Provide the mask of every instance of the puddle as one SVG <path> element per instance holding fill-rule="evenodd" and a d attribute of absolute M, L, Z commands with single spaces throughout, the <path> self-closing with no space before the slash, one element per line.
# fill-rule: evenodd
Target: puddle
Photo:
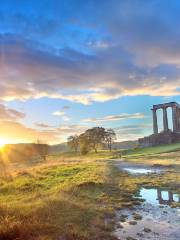
<path fill-rule="evenodd" d="M 120 161 L 122 162 L 117 163 L 118 168 L 127 172 L 134 175 L 145 174 L 154 173 L 158 173 L 162 172 L 162 169 L 155 167 L 157 168 L 153 167 L 146 167 L 142 165 L 138 164 L 128 163 L 129 162 L 124 162 Z"/>
<path fill-rule="evenodd" d="M 170 240 L 168 239 L 175 240 L 180 239 L 180 208 L 170 208 L 169 204 L 180 201 L 180 199 L 178 195 L 170 191 L 161 191 L 157 189 L 153 188 L 154 189 L 148 189 L 142 188 L 139 193 L 140 197 L 138 197 L 146 201 L 140 205 L 142 206 L 136 206 L 134 210 L 126 209 L 121 210 L 117 212 L 117 228 L 115 232 L 115 236 L 122 240 L 132 239 L 141 240 L 147 240 L 145 239 L 154 240 Z M 121 218 L 124 216 L 124 219 Z"/>
<path fill-rule="evenodd" d="M 134 168 L 130 167 L 132 168 L 128 167 L 122 167 L 122 169 L 132 174 L 146 174 L 155 172 L 159 172 L 157 170 L 142 168 Z"/>
<path fill-rule="evenodd" d="M 163 190 L 162 191 L 158 189 L 148 189 L 142 188 L 140 191 L 140 198 L 145 199 L 146 202 L 151 204 L 155 204 L 168 205 L 174 202 L 180 202 L 180 196 L 179 196 L 171 191 L 167 191 Z"/>

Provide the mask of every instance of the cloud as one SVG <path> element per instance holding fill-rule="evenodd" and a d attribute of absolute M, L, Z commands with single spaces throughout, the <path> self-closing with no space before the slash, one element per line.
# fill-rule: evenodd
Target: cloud
<path fill-rule="evenodd" d="M 147 135 L 152 133 L 152 125 L 150 124 L 133 124 L 129 125 L 125 125 L 114 128 L 114 130 L 116 133 L 118 141 L 134 140 L 138 140 L 136 139 L 143 137 L 145 132 L 146 132 Z"/>
<path fill-rule="evenodd" d="M 70 121 L 70 117 L 66 116 L 66 112 L 65 112 L 61 110 L 60 111 L 56 111 L 52 113 L 54 116 L 58 116 L 62 118 L 62 120 L 66 122 L 69 121 Z M 70 109 L 68 108 L 70 107 L 67 106 L 63 107 L 63 109 Z"/>
<path fill-rule="evenodd" d="M 70 121 L 70 118 L 68 116 L 64 116 L 62 117 L 63 121 L 67 121 L 65 122 Z"/>
<path fill-rule="evenodd" d="M 58 132 L 59 136 L 61 136 L 64 140 L 65 141 L 67 140 L 67 136 L 68 137 L 71 135 L 78 135 L 84 132 L 89 128 L 90 128 L 90 127 L 78 124 L 64 124 L 66 125 L 62 125 L 56 128 L 55 131 Z"/>
<path fill-rule="evenodd" d="M 33 3 L 35 13 L 30 15 L 26 14 L 21 10 L 16 9 L 13 13 L 6 14 L 2 9 L 2 27 L 5 23 L 6 29 L 0 32 L 0 81 L 1 99 L 6 101 L 16 99 L 25 100 L 31 98 L 38 98 L 43 97 L 56 98 L 88 104 L 94 101 L 103 102 L 125 96 L 143 95 L 158 96 L 175 96 L 180 94 L 179 88 L 180 84 L 180 49 L 179 45 L 180 39 L 180 31 L 178 27 L 180 6 L 179 1 L 174 1 L 169 5 L 169 1 L 154 0 L 150 1 L 121 1 L 109 0 L 105 2 L 99 1 L 75 1 L 69 0 L 62 6 L 59 1 L 55 1 L 55 9 L 51 1 L 47 1 L 48 9 L 40 8 L 40 4 Z M 41 16 L 35 9 L 41 9 Z M 66 14 L 59 14 L 62 10 Z"/>
<path fill-rule="evenodd" d="M 14 119 L 2 119 L 1 117 L 0 123 L 0 140 L 3 139 L 3 142 L 13 143 L 17 143 L 36 142 L 38 138 L 39 139 L 50 144 L 54 144 L 66 141 L 67 137 L 71 135 L 83 133 L 88 128 L 87 126 L 79 125 L 75 125 L 69 124 L 58 126 L 51 126 L 47 124 L 41 123 L 35 123 L 35 128 L 26 126 L 25 124 L 18 122 Z M 67 119 L 63 121 L 68 121 L 68 119 Z M 0 115 L 1 116 L 1 112 Z"/>
<path fill-rule="evenodd" d="M 57 136 L 59 135 L 53 130 L 44 130 L 42 131 L 27 127 L 26 126 L 22 124 L 11 120 L 12 121 L 0 121 L 0 138 L 9 143 L 30 142 L 34 142 L 38 139 L 42 139 L 42 140 L 50 143 L 54 142 L 58 142 L 60 139 L 61 138 Z"/>
<path fill-rule="evenodd" d="M 130 58 L 126 60 L 127 57 L 120 47 L 111 48 L 98 53 L 94 56 L 90 56 L 71 50 L 65 49 L 57 55 L 49 52 L 40 50 L 27 41 L 19 41 L 19 39 L 13 39 L 13 36 L 1 37 L 0 44 L 2 50 L 0 53 L 0 65 L 1 75 L 0 79 L 1 99 L 6 101 L 16 99 L 24 100 L 30 98 L 37 98 L 44 97 L 64 99 L 75 102 L 80 102 L 84 104 L 88 104 L 93 101 L 103 102 L 123 96 L 146 95 L 164 96 L 179 95 L 180 78 L 179 80 L 180 69 L 174 66 L 169 66 L 169 72 L 162 67 L 154 68 L 148 71 L 141 67 L 134 65 Z M 122 57 L 120 57 L 122 51 Z"/>
<path fill-rule="evenodd" d="M 52 113 L 54 116 L 64 116 L 66 113 L 63 111 L 56 111 Z"/>
<path fill-rule="evenodd" d="M 67 110 L 71 108 L 69 107 L 71 106 L 65 105 L 61 108 Z"/>
<path fill-rule="evenodd" d="M 41 123 L 36 123 L 34 124 L 36 127 L 45 128 L 50 128 L 51 126 L 47 124 Z"/>
<path fill-rule="evenodd" d="M 6 107 L 5 105 L 1 104 L 0 105 L 0 119 L 3 120 L 8 120 L 21 119 L 25 117 L 25 113 L 12 109 Z"/>
<path fill-rule="evenodd" d="M 139 113 L 130 114 L 126 113 L 121 113 L 123 114 L 115 115 L 111 115 L 105 116 L 101 118 L 93 118 L 83 119 L 82 122 L 93 122 L 97 123 L 99 122 L 103 122 L 118 121 L 126 119 L 137 119 L 146 117 L 143 115 L 145 114 Z"/>

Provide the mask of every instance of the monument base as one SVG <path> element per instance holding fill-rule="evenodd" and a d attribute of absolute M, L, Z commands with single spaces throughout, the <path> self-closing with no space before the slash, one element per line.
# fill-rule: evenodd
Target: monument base
<path fill-rule="evenodd" d="M 160 145 L 167 144 L 177 143 L 180 142 L 180 132 L 173 132 L 169 131 L 167 132 L 162 132 L 157 134 L 153 134 L 149 136 L 142 138 L 138 139 L 140 147 L 148 147 Z"/>

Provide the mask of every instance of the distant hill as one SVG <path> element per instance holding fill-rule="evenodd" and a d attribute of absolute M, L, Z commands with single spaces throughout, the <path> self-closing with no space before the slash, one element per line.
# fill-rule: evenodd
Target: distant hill
<path fill-rule="evenodd" d="M 38 148 L 36 147 L 39 145 L 46 145 L 44 144 L 38 144 L 38 145 L 34 143 L 20 143 L 16 144 L 6 144 L 3 148 L 3 157 L 5 157 L 8 161 L 12 162 L 23 161 L 33 160 L 31 159 L 38 157 L 40 153 Z M 0 156 L 1 157 L 2 157 L 2 153 Z"/>
<path fill-rule="evenodd" d="M 113 149 L 129 149 L 136 148 L 138 145 L 138 140 L 133 140 L 135 141 L 127 141 L 117 142 L 113 143 Z"/>
<path fill-rule="evenodd" d="M 15 162 L 16 161 L 26 161 L 31 159 L 37 156 L 38 155 L 36 147 L 37 146 L 33 143 L 22 143 L 18 144 L 9 144 L 5 145 L 4 150 L 4 152 L 8 160 L 11 161 Z M 121 142 L 117 142 L 113 143 L 112 149 L 132 149 L 137 147 L 138 145 L 138 141 L 125 141 Z M 66 142 L 58 144 L 49 146 L 49 153 L 52 154 L 52 153 L 65 152 L 69 151 L 69 149 L 67 143 L 68 142 Z M 107 149 L 105 145 L 103 148 L 103 149 Z"/>
<path fill-rule="evenodd" d="M 134 141 L 129 141 L 117 142 L 113 143 L 113 144 L 112 148 L 115 149 L 132 149 L 137 147 L 138 145 L 138 141 L 136 140 Z M 50 148 L 50 153 L 54 153 L 63 152 L 69 151 L 69 149 L 66 142 L 58 144 L 54 145 L 51 145 Z M 102 149 L 106 149 L 106 147 L 105 147 Z"/>
<path fill-rule="evenodd" d="M 66 142 L 62 143 L 53 145 L 50 145 L 50 153 L 61 152 L 65 152 L 69 150 Z"/>

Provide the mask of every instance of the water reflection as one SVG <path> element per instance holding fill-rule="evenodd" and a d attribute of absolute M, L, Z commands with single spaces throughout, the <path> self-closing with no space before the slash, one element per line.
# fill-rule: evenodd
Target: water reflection
<path fill-rule="evenodd" d="M 122 169 L 132 174 L 146 174 L 150 173 L 155 172 L 155 170 L 143 168 L 135 168 L 125 167 Z"/>
<path fill-rule="evenodd" d="M 153 204 L 158 204 L 169 205 L 173 203 L 174 202 L 179 202 L 180 204 L 180 196 L 179 196 L 171 191 L 166 191 L 158 189 L 147 189 L 143 188 L 140 190 L 140 194 L 141 198 L 145 199 L 146 201 L 147 202 Z"/>
<path fill-rule="evenodd" d="M 175 194 L 171 191 L 167 191 L 168 195 L 168 199 L 164 199 L 163 196 L 163 191 L 162 191 L 159 189 L 157 189 L 157 199 L 159 202 L 159 204 L 163 204 L 168 205 L 174 202 L 179 202 L 180 204 L 180 195 L 178 198 L 177 194 Z"/>

